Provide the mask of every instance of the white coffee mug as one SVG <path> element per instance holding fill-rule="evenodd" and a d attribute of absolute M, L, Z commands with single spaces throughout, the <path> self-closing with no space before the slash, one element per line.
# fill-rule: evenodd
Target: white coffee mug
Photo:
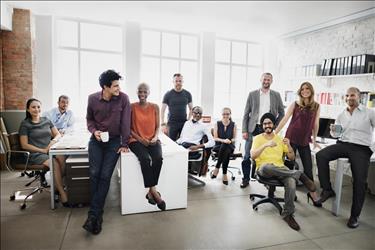
<path fill-rule="evenodd" d="M 102 132 L 100 133 L 100 137 L 102 141 L 103 142 L 108 142 L 109 140 L 109 133 L 107 132 Z"/>

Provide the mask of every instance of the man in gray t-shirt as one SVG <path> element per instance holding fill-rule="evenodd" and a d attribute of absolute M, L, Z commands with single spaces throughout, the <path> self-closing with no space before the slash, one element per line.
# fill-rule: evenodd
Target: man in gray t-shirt
<path fill-rule="evenodd" d="M 169 110 L 168 119 L 168 135 L 172 140 L 176 141 L 180 134 L 185 122 L 191 117 L 192 107 L 193 106 L 192 101 L 192 97 L 189 91 L 182 88 L 183 80 L 183 76 L 177 72 L 173 77 L 174 88 L 167 92 L 164 96 L 161 111 L 161 118 L 162 126 L 166 125 L 164 121 L 164 116 L 167 105 Z M 189 108 L 189 114 L 187 119 L 186 115 L 186 106 L 190 107 Z"/>

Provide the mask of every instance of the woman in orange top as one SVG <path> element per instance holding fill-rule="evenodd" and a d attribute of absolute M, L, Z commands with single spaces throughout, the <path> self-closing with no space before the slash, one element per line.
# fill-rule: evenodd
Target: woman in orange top
<path fill-rule="evenodd" d="M 166 209 L 166 204 L 164 200 L 163 201 L 160 194 L 156 189 L 162 165 L 162 151 L 160 142 L 158 139 L 160 118 L 158 105 L 147 101 L 147 98 L 150 92 L 149 86 L 145 83 L 139 84 L 137 94 L 140 102 L 131 103 L 131 137 L 129 140 L 129 148 L 139 159 L 143 176 L 145 188 L 149 188 L 146 198 L 150 204 L 157 205 L 159 209 L 164 210 Z"/>

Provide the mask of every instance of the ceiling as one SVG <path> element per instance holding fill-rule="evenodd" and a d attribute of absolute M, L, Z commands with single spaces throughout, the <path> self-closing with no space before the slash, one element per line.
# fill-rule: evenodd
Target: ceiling
<path fill-rule="evenodd" d="M 78 1 L 46 1 L 5 1 L 14 7 L 30 9 L 35 14 L 82 18 L 108 22 L 121 23 L 128 21 L 135 21 L 144 26 L 172 30 L 191 32 L 211 31 L 216 32 L 218 36 L 233 36 L 241 39 L 251 37 L 255 40 L 271 39 L 299 30 L 304 29 L 366 10 L 375 8 L 375 1 L 105 1 L 82 2 Z"/>

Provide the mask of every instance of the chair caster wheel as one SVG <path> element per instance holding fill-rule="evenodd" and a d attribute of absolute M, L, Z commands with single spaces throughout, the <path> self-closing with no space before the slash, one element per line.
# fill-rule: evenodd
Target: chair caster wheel
<path fill-rule="evenodd" d="M 250 200 L 253 201 L 254 201 L 255 198 L 254 197 L 250 197 Z"/>
<path fill-rule="evenodd" d="M 236 180 L 235 179 L 234 175 L 232 178 L 231 176 L 232 181 Z"/>
<path fill-rule="evenodd" d="M 26 208 L 26 204 L 22 204 L 20 207 L 21 210 L 24 210 Z"/>
<path fill-rule="evenodd" d="M 20 175 L 22 177 L 26 176 L 24 175 L 26 174 L 22 172 Z"/>
<path fill-rule="evenodd" d="M 254 211 L 258 211 L 258 207 L 254 207 L 253 209 Z"/>
<path fill-rule="evenodd" d="M 15 199 L 15 195 L 11 195 L 10 197 L 10 201 L 14 201 Z"/>

